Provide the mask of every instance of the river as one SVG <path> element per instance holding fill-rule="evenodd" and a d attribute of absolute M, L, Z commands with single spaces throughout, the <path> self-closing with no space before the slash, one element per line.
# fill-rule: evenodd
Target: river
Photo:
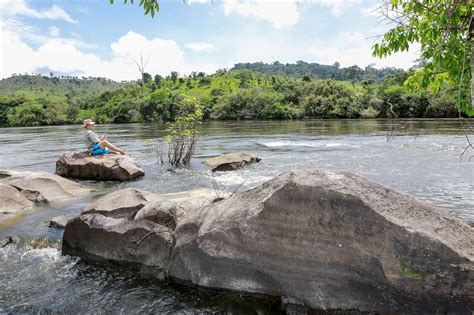
<path fill-rule="evenodd" d="M 223 190 L 245 190 L 256 186 L 283 172 L 298 169 L 306 170 L 321 169 L 345 170 L 365 176 L 379 183 L 429 202 L 467 222 L 474 222 L 474 157 L 469 164 L 468 157 L 474 155 L 474 150 L 468 151 L 461 162 L 460 155 L 467 143 L 457 120 L 408 120 L 406 133 L 395 135 L 391 141 L 387 141 L 387 133 L 392 127 L 386 120 L 309 120 L 304 121 L 253 121 L 207 122 L 202 125 L 195 157 L 189 167 L 171 172 L 158 164 L 154 143 L 165 134 L 159 126 L 139 124 L 112 125 L 108 128 L 109 140 L 136 157 L 147 174 L 143 179 L 128 183 L 79 181 L 95 190 L 94 194 L 71 205 L 60 207 L 44 207 L 12 221 L 0 223 L 0 241 L 9 236 L 19 238 L 19 244 L 0 248 L 0 312 L 68 312 L 81 313 L 130 312 L 165 313 L 225 312 L 234 314 L 276 313 L 269 303 L 247 298 L 237 299 L 221 294 L 214 294 L 162 283 L 130 271 L 84 263 L 78 258 L 60 256 L 62 230 L 48 228 L 49 219 L 60 214 L 79 214 L 82 208 L 92 199 L 121 188 L 134 187 L 158 193 L 176 192 L 201 187 L 217 187 Z M 56 158 L 66 150 L 83 150 L 83 131 L 80 126 L 56 126 L 52 127 L 9 128 L 0 129 L 0 168 L 23 170 L 54 172 Z M 234 172 L 210 173 L 202 163 L 205 158 L 221 153 L 242 150 L 248 151 L 261 157 L 263 162 Z M 99 134 L 106 129 L 99 125 L 95 127 Z"/>

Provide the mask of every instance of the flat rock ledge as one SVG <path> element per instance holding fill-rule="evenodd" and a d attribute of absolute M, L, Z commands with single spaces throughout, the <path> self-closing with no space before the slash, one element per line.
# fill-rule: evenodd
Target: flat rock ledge
<path fill-rule="evenodd" d="M 43 172 L 12 171 L 10 170 L 0 169 L 0 220 L 7 216 L 16 215 L 33 208 L 37 205 L 44 203 L 52 203 L 58 205 L 62 205 L 70 202 L 75 199 L 87 195 L 92 191 L 89 188 L 67 179 L 61 177 L 57 175 Z"/>
<path fill-rule="evenodd" d="M 238 152 L 236 153 L 230 153 L 224 154 L 205 160 L 204 163 L 213 171 L 232 171 L 251 164 L 260 162 L 262 159 L 246 152 Z"/>
<path fill-rule="evenodd" d="M 56 162 L 56 174 L 64 177 L 94 180 L 117 181 L 130 181 L 141 177 L 145 175 L 145 173 L 134 158 L 128 155 L 118 155 L 112 154 L 92 156 L 85 152 L 70 152 L 68 151 L 58 158 Z"/>
<path fill-rule="evenodd" d="M 350 173 L 323 171 L 295 171 L 282 174 L 257 188 L 197 207 L 179 210 L 179 205 L 170 199 L 156 200 L 144 206 L 131 218 L 112 218 L 102 214 L 85 214 L 67 223 L 63 240 L 63 253 L 98 260 L 110 260 L 159 269 L 160 276 L 176 282 L 217 289 L 276 297 L 301 309 L 332 310 L 355 310 L 363 312 L 392 313 L 448 313 L 469 314 L 474 308 L 474 230 L 453 216 L 442 212 L 430 205 Z"/>

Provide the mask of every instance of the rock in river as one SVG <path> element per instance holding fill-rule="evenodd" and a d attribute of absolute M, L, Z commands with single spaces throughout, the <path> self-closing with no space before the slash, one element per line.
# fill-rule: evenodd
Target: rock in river
<path fill-rule="evenodd" d="M 133 219 L 136 213 L 147 204 L 157 200 L 161 200 L 158 196 L 152 193 L 138 189 L 132 188 L 127 188 L 125 189 L 119 190 L 104 196 L 92 203 L 86 206 L 82 212 L 82 214 L 88 214 L 97 213 L 108 217 Z"/>
<path fill-rule="evenodd" d="M 164 277 L 164 270 L 168 269 L 171 253 L 173 240 L 169 229 L 148 220 L 128 221 L 124 218 L 120 219 L 106 217 L 100 214 L 87 214 L 73 219 L 68 222 L 64 233 L 62 250 L 64 254 L 74 255 L 82 257 L 86 259 L 97 261 L 113 261 L 117 263 L 137 266 L 141 269 L 151 272 L 156 276 L 160 278 Z"/>
<path fill-rule="evenodd" d="M 204 163 L 213 171 L 232 171 L 250 164 L 257 163 L 261 161 L 261 159 L 248 153 L 244 152 L 239 152 L 237 153 L 229 153 L 225 154 L 205 160 Z"/>
<path fill-rule="evenodd" d="M 26 197 L 32 201 L 39 202 L 50 202 L 61 201 L 88 194 L 91 190 L 84 186 L 72 181 L 53 174 L 42 172 L 30 172 L 26 171 L 22 172 L 18 171 L 0 170 L 0 183 L 12 186 L 19 190 Z"/>
<path fill-rule="evenodd" d="M 15 188 L 9 185 L 4 184 L 0 183 L 0 220 L 6 216 L 14 215 L 24 210 L 31 209 L 34 205 L 34 203 L 28 199 Z"/>
<path fill-rule="evenodd" d="M 174 233 L 176 241 L 170 274 L 173 278 L 201 286 L 289 297 L 305 305 L 318 309 L 355 309 L 363 311 L 402 312 L 425 307 L 431 310 L 457 301 L 472 308 L 474 307 L 474 231 L 456 218 L 429 205 L 350 173 L 322 171 L 310 172 L 297 171 L 283 174 L 259 187 L 206 207 L 185 214 L 179 221 Z"/>
<path fill-rule="evenodd" d="M 144 176 L 144 171 L 139 166 L 134 158 L 128 155 L 118 155 L 112 154 L 92 156 L 85 152 L 78 153 L 76 152 L 66 152 L 56 161 L 56 174 L 65 177 L 85 179 L 96 180 L 108 180 L 129 181 Z"/>
<path fill-rule="evenodd" d="M 61 229 L 65 228 L 65 227 L 70 220 L 74 218 L 75 217 L 65 215 L 61 215 L 52 218 L 49 224 L 49 227 L 57 228 Z"/>
<path fill-rule="evenodd" d="M 113 260 L 134 262 L 163 269 L 173 281 L 211 288 L 281 297 L 284 301 L 316 309 L 354 310 L 385 313 L 424 313 L 445 312 L 451 309 L 465 310 L 474 308 L 474 230 L 454 217 L 416 199 L 376 184 L 360 176 L 343 172 L 317 171 L 312 172 L 296 171 L 283 174 L 256 188 L 204 206 L 183 212 L 175 219 L 176 227 L 173 231 L 147 219 L 133 220 L 107 218 L 99 214 L 84 215 L 67 223 L 63 241 L 63 253 L 84 256 L 93 255 Z M 148 246 L 147 251 L 133 247 L 142 240 Z M 155 232 L 155 228 L 166 232 Z"/>

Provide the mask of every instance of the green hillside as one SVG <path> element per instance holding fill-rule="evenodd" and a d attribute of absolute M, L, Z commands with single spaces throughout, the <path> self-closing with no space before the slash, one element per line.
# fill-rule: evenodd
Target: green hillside
<path fill-rule="evenodd" d="M 404 71 L 390 74 L 376 80 L 370 79 L 365 76 L 357 76 L 350 80 L 319 79 L 307 74 L 300 78 L 286 75 L 271 75 L 258 71 L 234 69 L 230 71 L 220 70 L 211 75 L 194 72 L 187 76 L 180 76 L 176 71 L 165 77 L 144 73 L 143 79 L 136 82 L 119 83 L 104 79 L 32 76 L 28 75 L 11 77 L 0 81 L 0 126 L 30 126 L 80 123 L 83 119 L 92 118 L 99 122 L 127 123 L 132 122 L 165 122 L 174 120 L 179 109 L 179 99 L 182 94 L 193 96 L 203 105 L 204 119 L 294 119 L 385 118 L 392 116 L 403 118 L 450 118 L 458 116 L 455 106 L 455 87 L 445 83 L 436 95 L 424 91 L 408 89 L 402 84 L 410 74 Z"/>
<path fill-rule="evenodd" d="M 61 77 L 52 76 L 52 77 L 37 75 L 17 75 L 0 80 L 0 96 L 24 96 L 28 98 L 43 98 L 55 101 L 71 101 L 80 98 L 90 98 L 95 97 L 104 92 L 117 90 L 124 83 L 120 83 L 104 78 L 81 78 L 65 76 Z"/>

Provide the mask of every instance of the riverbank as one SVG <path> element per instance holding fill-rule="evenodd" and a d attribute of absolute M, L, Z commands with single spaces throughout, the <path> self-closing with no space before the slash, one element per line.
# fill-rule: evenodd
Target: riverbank
<path fill-rule="evenodd" d="M 158 75 L 153 79 L 149 73 L 141 81 L 120 83 L 99 79 L 62 78 L 24 75 L 0 80 L 0 125 L 13 126 L 32 126 L 74 124 L 90 118 L 102 123 L 113 122 L 118 123 L 171 122 L 179 115 L 180 95 L 195 97 L 202 106 L 203 119 L 225 120 L 246 119 L 304 119 L 381 118 L 454 118 L 459 116 L 456 106 L 456 87 L 444 84 L 439 92 L 435 94 L 420 90 L 409 90 L 403 84 L 409 73 L 384 69 L 385 74 L 377 78 L 370 74 L 355 76 L 314 76 L 292 77 L 281 75 L 270 75 L 248 70 L 219 71 L 211 75 L 201 73 L 181 78 L 176 72 L 165 78 Z"/>

